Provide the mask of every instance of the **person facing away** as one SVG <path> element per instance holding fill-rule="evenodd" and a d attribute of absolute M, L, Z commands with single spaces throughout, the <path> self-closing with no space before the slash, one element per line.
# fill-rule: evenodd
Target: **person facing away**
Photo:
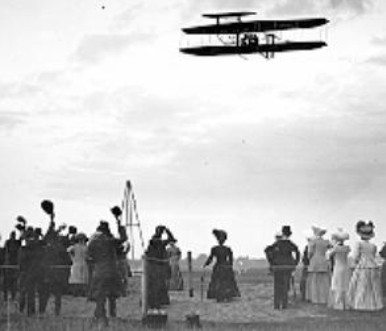
<path fill-rule="evenodd" d="M 274 243 L 265 249 L 265 253 L 274 277 L 274 309 L 288 309 L 288 294 L 290 281 L 292 273 L 299 262 L 300 258 L 300 253 L 298 247 L 289 239 L 292 234 L 290 226 L 282 226 L 282 232 L 276 235 Z"/>
<path fill-rule="evenodd" d="M 45 284 L 44 285 L 45 271 L 43 259 L 45 251 L 44 245 L 44 241 L 39 237 L 39 233 L 29 225 L 23 233 L 23 240 L 24 244 L 21 248 L 18 261 L 20 273 L 20 296 L 19 309 L 22 314 L 27 306 L 27 316 L 33 316 L 36 312 L 35 298 L 37 292 L 39 300 L 39 313 L 44 313 L 44 308 L 43 295 Z"/>
<path fill-rule="evenodd" d="M 4 300 L 7 301 L 9 292 L 11 295 L 11 299 L 14 300 L 16 296 L 17 288 L 18 277 L 19 273 L 17 268 L 18 262 L 18 258 L 21 246 L 21 240 L 16 238 L 16 232 L 12 231 L 9 238 L 4 245 L 4 263 L 6 266 L 4 273 L 4 282 L 3 286 L 4 296 Z"/>
<path fill-rule="evenodd" d="M 362 221 L 358 221 L 356 225 L 356 231 L 361 240 L 355 244 L 353 251 L 353 255 L 355 266 L 353 273 L 350 280 L 348 291 L 348 303 L 349 307 L 355 310 L 372 311 L 383 309 L 383 303 L 381 281 L 380 268 L 375 258 L 377 250 L 377 246 L 369 241 L 375 236 L 374 229 L 374 225 L 371 221 L 367 222 Z"/>
<path fill-rule="evenodd" d="M 308 252 L 308 245 L 310 241 L 313 237 L 313 233 L 311 233 L 311 230 L 306 230 L 304 234 L 307 241 L 307 245 L 304 248 L 301 261 L 302 263 L 302 268 L 300 282 L 300 289 L 301 297 L 302 301 L 306 301 L 306 289 L 308 270 L 309 263 Z"/>
<path fill-rule="evenodd" d="M 179 262 L 181 258 L 181 250 L 177 247 L 176 243 L 176 239 L 173 240 L 175 241 L 170 242 L 167 248 L 167 253 L 169 260 L 171 272 L 168 289 L 171 290 L 179 291 L 183 290 L 183 280 L 182 275 L 180 269 Z"/>
<path fill-rule="evenodd" d="M 66 291 L 68 283 L 69 271 L 71 262 L 66 250 L 64 238 L 60 233 L 62 230 L 63 226 L 55 227 L 55 222 L 52 221 L 48 230 L 43 239 L 45 244 L 44 249 L 44 254 L 42 258 L 44 265 L 44 286 L 41 293 L 41 301 L 42 305 L 39 313 L 44 313 L 46 309 L 51 293 L 54 297 L 55 315 L 59 315 L 61 311 L 62 297 Z"/>
<path fill-rule="evenodd" d="M 323 238 L 323 237 L 327 231 L 326 230 L 316 226 L 312 226 L 312 230 L 315 236 L 309 241 L 308 248 L 308 253 L 309 263 L 307 280 L 306 291 L 306 299 L 312 303 L 321 304 L 327 304 L 328 302 L 330 286 L 330 263 L 326 256 L 327 249 L 331 248 L 331 244 L 329 240 Z"/>
<path fill-rule="evenodd" d="M 380 257 L 382 257 L 383 260 L 381 272 L 381 277 L 382 291 L 384 298 L 386 295 L 386 242 L 382 244 L 384 245 L 383 246 L 379 253 Z"/>
<path fill-rule="evenodd" d="M 94 313 L 96 320 L 104 324 L 108 323 L 106 311 L 106 301 L 108 301 L 109 307 L 109 313 L 110 317 L 116 317 L 116 300 L 122 292 L 122 284 L 119 273 L 115 240 L 110 230 L 109 224 L 105 221 L 101 221 L 95 234 L 91 236 L 87 249 L 87 258 L 92 267 L 91 280 L 89 291 L 89 298 L 97 303 Z"/>
<path fill-rule="evenodd" d="M 327 251 L 327 257 L 334 260 L 334 266 L 332 274 L 331 285 L 328 306 L 331 308 L 339 310 L 344 310 L 348 308 L 347 303 L 347 293 L 349 285 L 350 276 L 350 272 L 348 262 L 348 255 L 351 250 L 349 246 L 344 244 L 345 241 L 349 239 L 349 234 L 340 229 L 331 235 L 331 241 L 334 243 L 331 249 Z"/>
<path fill-rule="evenodd" d="M 156 227 L 155 232 L 149 242 L 149 244 L 145 254 L 147 261 L 147 268 L 148 272 L 147 279 L 147 290 L 148 288 L 147 296 L 149 309 L 159 309 L 164 305 L 168 305 L 170 301 L 167 288 L 167 283 L 170 276 L 170 270 L 169 261 L 166 249 L 166 246 L 176 239 L 168 228 L 162 225 Z M 166 234 L 167 238 L 165 239 L 162 238 L 163 234 Z"/>
<path fill-rule="evenodd" d="M 77 233 L 74 238 L 74 244 L 70 246 L 67 250 L 71 258 L 72 262 L 69 280 L 69 283 L 72 288 L 72 294 L 75 296 L 83 296 L 86 294 L 86 290 L 88 282 L 88 277 L 87 254 L 87 245 L 86 245 L 88 238 L 84 233 Z"/>
<path fill-rule="evenodd" d="M 209 256 L 204 264 L 204 268 L 212 263 L 213 259 L 217 259 L 212 270 L 211 278 L 207 293 L 207 299 L 215 299 L 219 302 L 228 301 L 236 297 L 240 297 L 240 293 L 236 282 L 233 267 L 233 253 L 230 247 L 223 245 L 227 239 L 227 233 L 223 230 L 214 229 L 212 232 L 219 244 L 211 248 L 212 249 Z"/>

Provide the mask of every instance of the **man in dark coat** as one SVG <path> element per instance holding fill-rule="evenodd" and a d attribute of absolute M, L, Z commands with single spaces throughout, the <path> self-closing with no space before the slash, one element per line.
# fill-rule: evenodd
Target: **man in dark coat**
<path fill-rule="evenodd" d="M 65 292 L 67 287 L 71 260 L 66 250 L 65 244 L 59 230 L 55 229 L 55 223 L 51 222 L 50 227 L 45 237 L 44 257 L 42 257 L 44 265 L 44 276 L 43 280 L 44 284 L 43 288 L 40 294 L 41 298 L 41 302 L 40 313 L 44 313 L 51 293 L 55 299 L 55 315 L 60 315 L 62 296 Z"/>
<path fill-rule="evenodd" d="M 116 249 L 116 243 L 115 239 L 111 233 L 108 222 L 101 221 L 96 233 L 91 237 L 88 246 L 87 253 L 89 262 L 92 266 L 92 272 L 89 297 L 96 302 L 96 307 L 94 313 L 95 318 L 107 325 L 106 309 L 105 307 L 107 299 L 109 304 L 109 313 L 111 317 L 116 317 L 116 300 L 120 295 L 122 291 L 122 284 L 118 268 L 117 254 Z"/>
<path fill-rule="evenodd" d="M 130 249 L 130 243 L 129 245 L 126 229 L 121 223 L 121 217 L 122 213 L 121 209 L 117 206 L 110 209 L 115 218 L 117 223 L 117 228 L 119 236 L 118 238 L 114 238 L 116 248 L 118 264 L 118 272 L 119 272 L 122 284 L 122 296 L 125 296 L 127 293 L 128 280 L 129 272 L 129 265 L 127 259 L 127 254 Z"/>
<path fill-rule="evenodd" d="M 11 231 L 9 239 L 5 242 L 4 249 L 4 263 L 6 267 L 4 274 L 4 299 L 6 302 L 10 291 L 12 300 L 14 300 L 16 295 L 17 288 L 18 274 L 19 274 L 18 269 L 18 260 L 19 252 L 21 245 L 21 241 L 16 238 L 16 231 Z"/>
<path fill-rule="evenodd" d="M 274 309 L 286 309 L 288 305 L 288 292 L 291 275 L 300 259 L 300 253 L 297 246 L 289 239 L 292 233 L 289 226 L 283 226 L 281 234 L 276 236 L 276 242 L 265 249 L 265 253 L 274 277 Z"/>
<path fill-rule="evenodd" d="M 23 312 L 27 303 L 27 315 L 32 316 L 35 312 L 35 300 L 36 292 L 39 292 L 39 312 L 42 312 L 43 307 L 41 300 L 42 296 L 40 295 L 43 289 L 44 269 L 43 256 L 44 258 L 44 242 L 39 238 L 39 234 L 31 227 L 28 227 L 23 235 L 25 242 L 25 246 L 22 246 L 19 257 L 20 279 L 20 304 L 19 306 L 20 312 Z"/>

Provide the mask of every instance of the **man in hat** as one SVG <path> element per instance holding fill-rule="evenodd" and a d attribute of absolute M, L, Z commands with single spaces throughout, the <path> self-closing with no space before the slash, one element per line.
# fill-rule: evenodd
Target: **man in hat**
<path fill-rule="evenodd" d="M 43 259 L 44 255 L 44 242 L 39 238 L 39 234 L 30 226 L 28 226 L 23 234 L 25 245 L 21 247 L 19 259 L 20 281 L 20 301 L 19 308 L 20 312 L 24 311 L 26 304 L 27 306 L 27 315 L 31 316 L 35 314 L 35 301 L 36 291 L 39 295 L 39 312 L 42 313 L 44 309 L 43 308 L 42 296 L 44 285 L 43 281 L 45 276 Z"/>
<path fill-rule="evenodd" d="M 109 313 L 111 317 L 116 317 L 116 299 L 120 296 L 122 289 L 122 285 L 118 267 L 116 245 L 114 238 L 110 231 L 109 224 L 105 221 L 101 221 L 97 228 L 97 232 L 92 236 L 89 242 L 87 252 L 89 262 L 92 266 L 92 272 L 89 295 L 91 300 L 95 300 L 96 306 L 94 313 L 95 318 L 102 323 L 107 324 L 106 307 L 105 309 L 106 302 L 108 299 L 109 307 Z"/>
<path fill-rule="evenodd" d="M 8 299 L 8 294 L 10 291 L 12 300 L 14 300 L 16 295 L 17 288 L 18 272 L 17 268 L 18 262 L 19 251 L 21 246 L 21 241 L 16 238 L 16 231 L 11 231 L 9 239 L 5 243 L 4 247 L 5 261 L 5 265 L 7 265 L 7 269 L 5 270 L 4 277 L 4 300 L 7 301 Z"/>
<path fill-rule="evenodd" d="M 265 249 L 265 253 L 274 277 L 274 309 L 286 309 L 288 305 L 288 292 L 291 275 L 296 266 L 299 262 L 300 258 L 300 253 L 297 246 L 289 239 L 292 233 L 290 226 L 282 226 L 282 236 L 280 237 L 276 236 L 276 241 Z"/>

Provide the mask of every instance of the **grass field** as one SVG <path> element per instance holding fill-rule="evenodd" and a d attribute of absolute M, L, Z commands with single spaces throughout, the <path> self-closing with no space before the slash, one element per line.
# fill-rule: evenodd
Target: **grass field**
<path fill-rule="evenodd" d="M 204 330 L 340 330 L 386 330 L 386 311 L 374 312 L 333 311 L 323 306 L 301 302 L 298 298 L 291 297 L 291 303 L 289 309 L 284 311 L 277 311 L 273 309 L 272 296 L 272 279 L 266 270 L 255 270 L 244 274 L 238 275 L 237 278 L 242 297 L 230 303 L 216 303 L 210 300 L 201 300 L 200 281 L 202 273 L 198 272 L 194 273 L 193 281 L 194 287 L 194 297 L 190 298 L 187 291 L 171 293 L 171 305 L 167 308 L 168 320 L 165 330 L 187 330 L 185 315 L 194 312 L 198 313 Z M 59 318 L 53 315 L 53 305 L 51 301 L 45 316 L 28 318 L 18 313 L 17 308 L 17 303 L 12 303 L 8 306 L 1 301 L 0 330 L 33 331 L 43 330 L 84 331 L 98 330 L 102 327 L 92 319 L 94 304 L 83 298 L 74 298 L 66 295 L 63 300 L 62 314 Z M 102 328 L 107 330 L 145 330 L 141 323 L 141 311 L 139 303 L 140 293 L 140 279 L 136 277 L 130 279 L 130 292 L 127 297 L 119 299 L 118 306 L 118 318 L 110 319 L 108 327 Z M 208 272 L 204 276 L 204 293 L 210 276 Z"/>

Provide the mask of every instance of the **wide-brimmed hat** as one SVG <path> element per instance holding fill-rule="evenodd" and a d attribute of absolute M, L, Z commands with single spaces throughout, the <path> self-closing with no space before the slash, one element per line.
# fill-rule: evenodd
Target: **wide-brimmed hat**
<path fill-rule="evenodd" d="M 217 229 L 214 229 L 212 232 L 214 236 L 215 236 L 218 241 L 223 242 L 227 239 L 227 235 L 226 231 Z"/>
<path fill-rule="evenodd" d="M 375 236 L 374 229 L 375 227 L 371 220 L 367 222 L 367 223 L 361 220 L 357 222 L 356 227 L 356 231 L 361 238 L 364 239 L 370 239 L 374 237 Z"/>
<path fill-rule="evenodd" d="M 344 241 L 349 239 L 349 234 L 342 229 L 343 228 L 338 228 L 335 232 L 331 234 L 331 239 L 334 241 Z"/>
<path fill-rule="evenodd" d="M 74 239 L 77 241 L 82 241 L 80 240 L 86 241 L 88 240 L 87 235 L 81 232 L 76 234 L 75 233 Z"/>
<path fill-rule="evenodd" d="M 317 226 L 312 226 L 311 228 L 315 236 L 321 237 L 322 236 L 327 232 L 327 230 Z"/>
<path fill-rule="evenodd" d="M 291 236 L 292 234 L 291 227 L 289 225 L 285 225 L 283 226 L 282 227 L 282 235 L 286 236 L 287 237 Z"/>

